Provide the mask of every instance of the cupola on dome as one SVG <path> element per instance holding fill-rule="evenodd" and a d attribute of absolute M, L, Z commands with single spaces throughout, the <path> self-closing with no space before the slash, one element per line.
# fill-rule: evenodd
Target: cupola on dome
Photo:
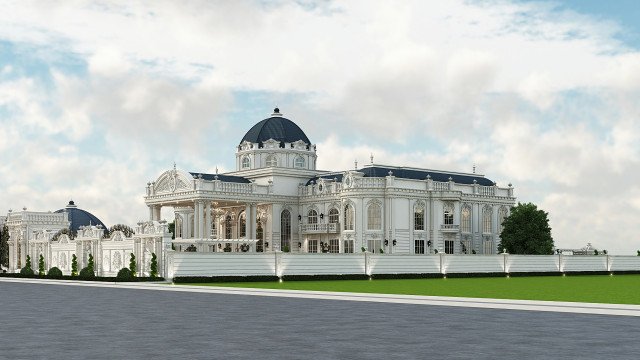
<path fill-rule="evenodd" d="M 274 108 L 274 112 L 270 117 L 259 122 L 252 127 L 245 135 L 239 143 L 246 142 L 261 144 L 269 139 L 273 139 L 282 143 L 292 143 L 301 140 L 308 144 L 312 144 L 301 128 L 292 121 L 283 117 L 278 108 Z"/>

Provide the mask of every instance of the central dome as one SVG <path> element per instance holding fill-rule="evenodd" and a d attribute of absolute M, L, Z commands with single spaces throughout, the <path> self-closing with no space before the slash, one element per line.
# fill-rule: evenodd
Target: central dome
<path fill-rule="evenodd" d="M 278 108 L 275 108 L 272 116 L 257 123 L 245 134 L 240 143 L 246 141 L 261 144 L 269 139 L 273 139 L 282 143 L 292 143 L 301 140 L 308 144 L 312 144 L 301 128 L 292 121 L 283 117 Z"/>
<path fill-rule="evenodd" d="M 60 209 L 54 212 L 59 213 L 66 212 L 68 215 L 68 220 L 71 222 L 69 227 L 73 232 L 77 232 L 81 226 L 95 225 L 101 225 L 103 229 L 108 230 L 104 223 L 95 216 L 89 212 L 78 208 L 73 201 L 70 201 L 68 205 L 64 209 Z"/>

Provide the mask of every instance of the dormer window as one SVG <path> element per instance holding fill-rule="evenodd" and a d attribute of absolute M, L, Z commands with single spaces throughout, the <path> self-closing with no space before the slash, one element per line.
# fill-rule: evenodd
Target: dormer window
<path fill-rule="evenodd" d="M 250 161 L 249 157 L 246 157 L 246 156 L 242 158 L 241 168 L 244 169 L 249 169 L 250 167 Z"/>
<path fill-rule="evenodd" d="M 277 157 L 274 155 L 269 155 L 267 158 L 266 162 L 266 166 L 269 167 L 277 167 Z"/>
<path fill-rule="evenodd" d="M 305 168 L 305 160 L 303 157 L 299 156 L 295 158 L 294 165 L 295 168 Z"/>

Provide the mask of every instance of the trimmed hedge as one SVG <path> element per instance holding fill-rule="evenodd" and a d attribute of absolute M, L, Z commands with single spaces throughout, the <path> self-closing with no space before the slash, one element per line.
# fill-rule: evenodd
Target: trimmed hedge
<path fill-rule="evenodd" d="M 56 279 L 61 278 L 59 279 L 63 278 L 63 274 L 61 270 L 60 269 L 56 267 L 52 267 L 48 272 L 47 274 L 47 278 L 54 278 Z"/>
<path fill-rule="evenodd" d="M 79 274 L 79 278 L 83 280 L 94 280 L 96 277 L 93 269 L 89 266 L 82 269 L 81 270 Z"/>
<path fill-rule="evenodd" d="M 203 276 L 190 276 L 188 277 L 175 277 L 173 280 L 174 283 L 198 283 L 221 282 L 264 282 L 277 281 L 280 279 L 276 276 L 209 276 L 211 277 Z"/>
<path fill-rule="evenodd" d="M 116 277 L 117 280 L 120 281 L 132 281 L 132 280 L 134 277 L 131 272 L 129 268 L 122 268 L 118 273 Z"/>

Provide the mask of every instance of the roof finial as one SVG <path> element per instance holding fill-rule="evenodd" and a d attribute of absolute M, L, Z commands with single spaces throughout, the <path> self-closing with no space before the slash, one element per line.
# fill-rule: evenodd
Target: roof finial
<path fill-rule="evenodd" d="M 372 153 L 371 154 L 370 156 L 371 164 L 375 163 L 374 162 L 374 157 Z"/>
<path fill-rule="evenodd" d="M 272 117 L 275 116 L 281 117 L 283 115 L 280 113 L 280 109 L 279 109 L 276 104 L 276 107 L 274 109 L 272 114 L 271 115 Z"/>
<path fill-rule="evenodd" d="M 173 165 L 173 169 L 175 172 L 176 168 L 176 163 L 174 160 Z"/>
<path fill-rule="evenodd" d="M 218 174 L 218 170 L 219 172 L 217 165 L 215 169 L 216 174 Z"/>
<path fill-rule="evenodd" d="M 358 167 L 358 163 L 357 159 L 355 159 L 354 164 L 354 168 L 356 171 Z"/>
<path fill-rule="evenodd" d="M 476 165 L 474 162 L 473 167 L 473 174 L 477 173 L 476 172 Z"/>

